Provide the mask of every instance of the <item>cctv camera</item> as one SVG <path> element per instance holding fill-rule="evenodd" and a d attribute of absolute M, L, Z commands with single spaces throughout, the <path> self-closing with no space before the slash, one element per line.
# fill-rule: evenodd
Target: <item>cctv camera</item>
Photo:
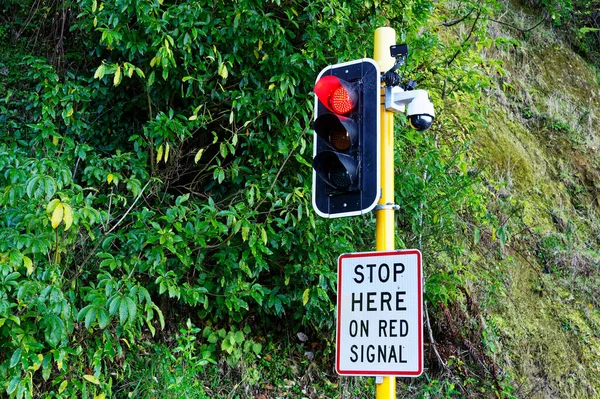
<path fill-rule="evenodd" d="M 423 90 L 415 90 L 405 91 L 399 87 L 396 86 L 392 87 L 386 87 L 385 103 L 386 111 L 398 113 L 403 113 L 408 104 L 407 114 L 411 127 L 419 131 L 424 131 L 431 127 L 435 114 L 433 105 L 428 97 L 427 91 Z"/>
<path fill-rule="evenodd" d="M 433 106 L 426 93 L 416 96 L 408 105 L 407 114 L 411 127 L 418 131 L 423 131 L 429 129 L 431 126 L 435 115 Z"/>

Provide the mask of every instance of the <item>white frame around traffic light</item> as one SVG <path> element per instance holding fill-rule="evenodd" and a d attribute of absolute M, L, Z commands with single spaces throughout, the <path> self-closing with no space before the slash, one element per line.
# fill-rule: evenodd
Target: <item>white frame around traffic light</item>
<path fill-rule="evenodd" d="M 379 201 L 381 194 L 381 172 L 376 173 L 376 191 L 378 194 L 372 203 L 360 210 L 348 212 L 332 213 L 326 213 L 321 211 L 318 207 L 315 200 L 316 184 L 317 174 L 313 167 L 312 186 L 312 205 L 317 215 L 326 218 L 334 218 L 356 216 L 366 214 L 372 211 Z M 345 66 L 351 66 L 362 63 L 368 63 L 373 65 L 377 72 L 378 77 L 381 75 L 379 66 L 377 62 L 370 58 L 363 58 L 347 62 L 330 65 L 321 70 L 316 79 L 315 83 L 319 81 L 327 72 L 333 69 L 343 68 Z M 382 98 L 380 94 L 377 98 L 377 103 L 375 107 L 376 113 L 376 150 L 376 163 L 378 172 L 381 164 L 381 111 Z M 317 153 L 317 135 L 313 134 L 313 160 Z M 319 100 L 315 95 L 313 122 L 316 120 Z"/>

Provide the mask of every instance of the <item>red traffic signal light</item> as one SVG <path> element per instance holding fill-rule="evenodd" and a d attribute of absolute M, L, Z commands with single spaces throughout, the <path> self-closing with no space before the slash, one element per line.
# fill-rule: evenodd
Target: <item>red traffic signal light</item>
<path fill-rule="evenodd" d="M 380 75 L 377 63 L 370 59 L 362 59 L 346 63 L 329 66 L 322 70 L 315 84 L 314 91 L 316 95 L 315 106 L 313 176 L 313 206 L 318 215 L 325 217 L 339 217 L 363 214 L 371 210 L 376 204 L 380 195 L 379 156 Z"/>
<path fill-rule="evenodd" d="M 358 93 L 356 84 L 352 85 L 345 81 L 333 75 L 327 75 L 318 80 L 314 87 L 314 91 L 323 105 L 336 114 L 345 115 L 351 112 L 356 106 L 358 102 Z"/>

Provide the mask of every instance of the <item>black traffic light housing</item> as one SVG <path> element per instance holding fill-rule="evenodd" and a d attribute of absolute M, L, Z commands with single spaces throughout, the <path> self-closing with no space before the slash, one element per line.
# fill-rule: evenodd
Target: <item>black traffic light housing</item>
<path fill-rule="evenodd" d="M 321 71 L 317 78 L 314 90 L 316 94 L 315 105 L 313 175 L 313 184 L 312 197 L 313 207 L 319 216 L 330 218 L 359 215 L 372 211 L 381 196 L 379 167 L 380 163 L 380 114 L 381 90 L 379 66 L 374 60 L 366 58 L 349 62 L 327 66 Z"/>

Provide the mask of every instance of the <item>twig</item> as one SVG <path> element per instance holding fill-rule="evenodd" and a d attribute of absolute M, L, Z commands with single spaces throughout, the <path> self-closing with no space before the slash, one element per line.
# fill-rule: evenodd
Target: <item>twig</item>
<path fill-rule="evenodd" d="M 267 191 L 266 193 L 272 192 L 271 191 L 276 183 L 287 162 L 290 158 L 293 153 L 295 148 L 292 148 L 284 161 L 278 171 L 271 185 Z M 258 210 L 258 209 L 266 200 L 264 197 L 255 207 L 253 210 L 254 212 Z"/>
<path fill-rule="evenodd" d="M 434 340 L 430 323 L 430 318 L 429 320 L 427 301 L 424 301 L 424 305 L 425 315 L 427 326 L 429 338 L 432 347 L 438 361 L 445 371 L 449 371 L 447 365 L 441 357 L 437 349 L 435 340 Z"/>
<path fill-rule="evenodd" d="M 458 24 L 462 22 L 466 19 L 473 13 L 474 9 L 473 7 L 467 14 L 460 18 L 456 20 L 449 22 L 445 22 L 440 25 L 447 27 L 451 27 Z"/>
<path fill-rule="evenodd" d="M 150 183 L 151 181 L 150 179 L 142 189 L 132 204 L 128 209 L 113 227 L 107 232 L 104 234 L 110 234 L 124 219 L 131 211 L 135 205 L 141 197 L 144 191 Z"/>
<path fill-rule="evenodd" d="M 463 49 L 465 45 L 470 39 L 474 31 L 481 16 L 482 11 L 479 9 L 475 18 L 475 20 L 466 38 L 451 58 L 447 61 L 446 62 L 446 67 L 450 66 Z"/>
<path fill-rule="evenodd" d="M 70 282 L 77 278 L 82 272 L 84 267 L 94 254 L 102 242 L 99 238 L 94 246 L 89 252 L 82 262 L 77 271 L 71 279 Z M 137 202 L 141 197 L 146 187 L 150 184 L 151 180 L 149 180 L 143 188 L 133 203 L 121 218 L 109 231 L 104 233 L 103 237 L 107 235 L 113 231 L 124 219 L 131 211 Z"/>
<path fill-rule="evenodd" d="M 517 27 L 513 25 L 502 21 L 496 20 L 489 18 L 489 21 L 497 23 L 501 25 L 506 26 L 513 29 L 518 31 L 524 34 L 529 32 L 533 30 L 539 26 L 546 21 L 548 17 L 546 16 L 535 25 L 527 29 L 522 29 Z"/>

